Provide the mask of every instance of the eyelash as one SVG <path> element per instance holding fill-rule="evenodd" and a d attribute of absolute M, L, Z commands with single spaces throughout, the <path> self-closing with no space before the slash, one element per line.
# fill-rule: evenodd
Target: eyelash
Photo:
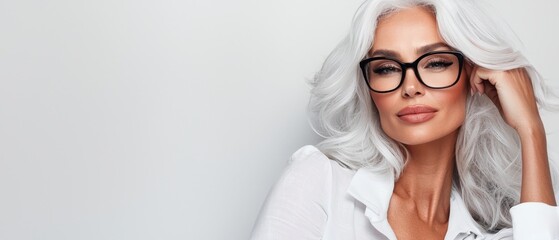
<path fill-rule="evenodd" d="M 452 65 L 452 62 L 441 59 L 437 59 L 433 60 L 430 60 L 425 64 L 426 68 L 446 68 Z M 387 65 L 388 66 L 380 66 L 372 70 L 375 74 L 382 75 L 384 75 L 395 72 L 399 72 L 401 71 L 399 67 Z M 389 73 L 386 71 L 390 71 Z"/>
<path fill-rule="evenodd" d="M 386 73 L 386 71 L 391 71 L 391 73 L 396 72 L 401 72 L 401 69 L 399 67 L 395 66 L 381 66 L 374 69 L 373 70 L 374 73 L 380 75 L 385 75 L 390 73 Z"/>
<path fill-rule="evenodd" d="M 428 68 L 429 67 L 436 64 L 439 65 L 434 67 L 441 67 L 441 65 L 445 68 L 451 66 L 453 62 L 441 59 L 437 59 L 435 60 L 430 60 L 425 64 Z"/>

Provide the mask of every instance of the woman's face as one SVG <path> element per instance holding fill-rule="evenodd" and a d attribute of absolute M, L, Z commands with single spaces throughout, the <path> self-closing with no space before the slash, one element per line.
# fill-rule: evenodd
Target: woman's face
<path fill-rule="evenodd" d="M 449 88 L 439 89 L 431 89 L 420 83 L 413 71 L 410 67 L 406 72 L 404 81 L 401 86 L 392 92 L 384 93 L 369 92 L 378 110 L 382 128 L 387 135 L 393 139 L 406 145 L 416 145 L 430 142 L 455 135 L 465 119 L 465 110 L 467 94 L 467 78 L 464 68 L 457 83 Z M 412 62 L 425 53 L 435 51 L 451 50 L 444 42 L 439 34 L 436 20 L 433 14 L 423 7 L 416 7 L 408 9 L 404 9 L 386 16 L 379 21 L 375 34 L 374 43 L 369 53 L 370 56 L 380 56 L 397 58 L 400 62 Z"/>

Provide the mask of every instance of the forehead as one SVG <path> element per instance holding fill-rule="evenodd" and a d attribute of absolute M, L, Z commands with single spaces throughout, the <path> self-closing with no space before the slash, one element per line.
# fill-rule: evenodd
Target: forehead
<path fill-rule="evenodd" d="M 382 17 L 378 22 L 373 41 L 373 45 L 370 52 L 380 49 L 389 50 L 399 52 L 404 54 L 408 53 L 411 55 L 417 49 L 423 46 L 443 41 L 438 30 L 437 22 L 434 14 L 431 10 L 425 7 L 418 6 L 416 7 L 401 9 Z"/>

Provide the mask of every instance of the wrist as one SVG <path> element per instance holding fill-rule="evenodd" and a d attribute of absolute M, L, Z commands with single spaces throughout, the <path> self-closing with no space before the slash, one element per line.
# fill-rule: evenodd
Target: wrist
<path fill-rule="evenodd" d="M 528 138 L 533 138 L 538 137 L 545 136 L 545 129 L 543 123 L 540 118 L 536 120 L 532 121 L 517 127 L 515 129 L 521 139 Z"/>

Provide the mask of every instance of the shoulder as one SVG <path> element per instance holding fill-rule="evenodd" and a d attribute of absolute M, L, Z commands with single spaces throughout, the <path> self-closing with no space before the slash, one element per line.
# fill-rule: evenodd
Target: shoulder
<path fill-rule="evenodd" d="M 323 233 L 329 214 L 330 203 L 332 191 L 333 161 L 331 160 L 314 146 L 305 146 L 294 152 L 282 174 L 269 193 L 265 203 L 261 209 L 259 216 L 253 230 L 252 239 L 320 239 Z"/>
<path fill-rule="evenodd" d="M 332 195 L 332 190 L 343 187 L 345 178 L 351 178 L 353 171 L 344 168 L 335 161 L 330 159 L 316 147 L 308 145 L 302 147 L 293 153 L 281 175 L 270 192 L 270 200 L 284 200 L 298 204 L 305 202 L 317 203 L 324 206 L 328 204 Z"/>
<path fill-rule="evenodd" d="M 293 153 L 289 162 L 283 175 L 300 178 L 302 180 L 317 180 L 323 183 L 331 182 L 324 180 L 330 179 L 334 176 L 338 176 L 342 172 L 349 176 L 353 175 L 354 171 L 343 167 L 336 161 L 328 158 L 324 153 L 314 146 L 310 145 L 307 145 L 302 147 Z"/>
<path fill-rule="evenodd" d="M 317 148 L 311 145 L 307 145 L 300 148 L 293 153 L 287 165 L 295 165 L 299 167 L 307 167 L 310 165 L 325 165 L 329 163 L 330 159 Z"/>
<path fill-rule="evenodd" d="M 289 163 L 305 161 L 307 162 L 311 161 L 316 163 L 325 161 L 326 160 L 330 160 L 327 156 L 322 153 L 319 149 L 312 145 L 307 145 L 300 148 L 293 153 L 289 162 Z"/>
<path fill-rule="evenodd" d="M 277 185 L 286 184 L 291 185 L 295 185 L 299 188 L 306 186 L 313 188 L 318 186 L 316 185 L 323 185 L 329 183 L 332 173 L 331 160 L 318 149 L 310 144 L 302 147 L 293 153 Z"/>

